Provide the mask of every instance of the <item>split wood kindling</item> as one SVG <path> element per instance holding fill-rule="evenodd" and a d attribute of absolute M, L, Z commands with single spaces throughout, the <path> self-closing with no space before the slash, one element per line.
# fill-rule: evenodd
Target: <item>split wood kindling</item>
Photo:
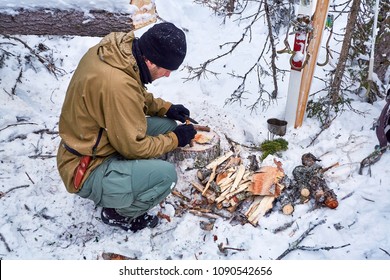
<path fill-rule="evenodd" d="M 231 214 L 236 211 L 239 205 L 248 198 L 253 200 L 249 208 L 245 211 L 245 215 L 248 222 L 255 226 L 258 224 L 259 219 L 263 216 L 272 208 L 275 198 L 281 192 L 265 191 L 266 195 L 257 195 L 250 191 L 256 189 L 264 182 L 259 182 L 255 179 L 258 173 L 245 167 L 240 157 L 235 156 L 234 152 L 230 151 L 210 162 L 205 168 L 199 169 L 197 173 L 198 181 L 191 182 L 194 189 L 207 199 L 208 203 L 214 205 L 216 210 L 226 210 Z M 266 188 L 271 189 L 274 182 L 282 178 L 273 178 L 270 182 L 269 186 L 260 186 Z M 254 189 L 253 185 L 257 185 Z M 284 188 L 281 185 L 280 189 Z"/>
<path fill-rule="evenodd" d="M 243 163 L 241 158 L 231 151 L 213 160 L 205 167 L 197 170 L 197 180 L 191 182 L 192 188 L 207 200 L 207 205 L 201 204 L 208 212 L 209 217 L 212 211 L 218 215 L 223 212 L 229 213 L 231 219 L 239 218 L 241 224 L 248 223 L 257 226 L 261 218 L 272 210 L 279 210 L 286 215 L 291 215 L 294 211 L 295 204 L 302 203 L 308 203 L 312 198 L 314 207 L 325 206 L 332 209 L 337 208 L 338 204 L 336 195 L 327 185 L 323 175 L 327 171 L 338 166 L 338 162 L 325 168 L 315 163 L 316 158 L 310 153 L 302 155 L 302 165 L 297 166 L 293 171 L 294 179 L 290 180 L 284 172 L 281 162 L 274 159 L 274 166 L 263 166 L 253 171 L 253 161 L 248 168 Z"/>

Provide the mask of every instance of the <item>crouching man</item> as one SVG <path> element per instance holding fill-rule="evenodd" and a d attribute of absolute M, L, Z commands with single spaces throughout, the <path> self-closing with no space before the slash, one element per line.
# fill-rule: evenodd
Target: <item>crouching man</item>
<path fill-rule="evenodd" d="M 98 44 L 90 49 L 83 57 L 74 73 L 67 90 L 60 117 L 59 130 L 61 141 L 57 156 L 57 164 L 59 172 L 68 192 L 77 194 L 81 197 L 89 199 L 102 208 L 101 218 L 104 223 L 135 232 L 146 227 L 155 227 L 158 223 L 158 217 L 146 213 L 170 194 L 177 181 L 176 169 L 172 164 L 157 158 L 179 147 L 187 146 L 197 133 L 191 124 L 179 124 L 175 121 L 184 122 L 191 112 L 181 104 L 173 104 L 160 98 L 155 98 L 144 86 L 161 77 L 169 77 L 171 71 L 177 70 L 185 58 L 187 47 L 184 32 L 171 23 L 159 23 L 147 30 L 140 38 L 136 38 L 133 32 L 127 33 L 113 32 L 108 35 Z"/>

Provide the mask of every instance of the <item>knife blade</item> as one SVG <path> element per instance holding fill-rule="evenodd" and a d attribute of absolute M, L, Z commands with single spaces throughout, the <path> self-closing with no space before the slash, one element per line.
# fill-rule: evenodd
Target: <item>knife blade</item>
<path fill-rule="evenodd" d="M 190 117 L 186 115 L 185 118 L 187 120 L 194 124 L 198 124 L 198 122 Z"/>

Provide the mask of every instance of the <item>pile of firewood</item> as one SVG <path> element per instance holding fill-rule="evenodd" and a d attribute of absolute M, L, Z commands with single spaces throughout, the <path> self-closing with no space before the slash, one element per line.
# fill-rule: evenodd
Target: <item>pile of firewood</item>
<path fill-rule="evenodd" d="M 309 163 L 303 160 L 308 158 L 315 159 L 311 154 L 306 154 L 302 156 L 302 164 L 296 167 L 293 172 L 294 179 L 290 179 L 284 172 L 281 162 L 274 160 L 274 166 L 265 166 L 253 168 L 253 166 L 246 167 L 239 156 L 235 156 L 233 152 L 228 152 L 197 171 L 197 180 L 191 183 L 195 190 L 205 198 L 208 209 L 213 209 L 218 212 L 223 211 L 236 215 L 239 211 L 244 221 L 256 226 L 261 218 L 275 207 L 277 200 L 281 211 L 285 214 L 291 214 L 294 210 L 294 205 L 307 202 L 313 199 L 316 206 L 326 206 L 330 208 L 336 208 L 338 205 L 336 196 L 332 190 L 328 188 L 322 175 L 325 171 L 334 166 L 324 169 L 319 166 L 314 160 Z"/>

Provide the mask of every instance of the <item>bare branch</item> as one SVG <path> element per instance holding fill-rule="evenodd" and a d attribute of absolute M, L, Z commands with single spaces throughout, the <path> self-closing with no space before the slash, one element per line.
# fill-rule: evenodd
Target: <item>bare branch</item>
<path fill-rule="evenodd" d="M 55 158 L 56 156 L 57 155 L 44 154 L 46 155 L 39 154 L 37 155 L 29 156 L 29 158 L 34 159 L 44 159 L 42 160 L 46 159 Z"/>
<path fill-rule="evenodd" d="M 314 144 L 315 141 L 322 133 L 323 132 L 328 128 L 329 128 L 334 119 L 338 116 L 337 115 L 335 116 L 330 120 L 326 122 L 328 123 L 323 124 L 321 127 L 321 128 L 320 132 L 315 135 L 315 137 L 313 137 L 310 143 L 306 148 L 307 148 Z"/>
<path fill-rule="evenodd" d="M 228 252 L 226 251 L 230 250 L 241 251 L 245 251 L 245 249 L 237 248 L 229 247 L 225 247 L 223 243 L 219 243 L 221 244 L 218 244 L 218 247 L 219 251 L 225 255 L 227 255 Z"/>
<path fill-rule="evenodd" d="M 3 235 L 0 233 L 0 239 L 5 245 L 7 251 L 10 252 L 12 251 L 10 248 Z"/>
<path fill-rule="evenodd" d="M 31 179 L 30 175 L 26 172 L 25 173 L 28 178 L 32 183 L 33 184 L 35 184 L 35 182 Z"/>
<path fill-rule="evenodd" d="M 324 219 L 314 224 L 310 224 L 309 228 L 295 241 L 293 243 L 289 244 L 289 248 L 285 251 L 278 257 L 277 256 L 276 260 L 280 260 L 293 251 L 298 250 L 301 248 L 298 246 L 310 233 L 313 229 L 320 225 L 325 223 L 326 220 Z"/>
<path fill-rule="evenodd" d="M 390 255 L 390 253 L 387 251 L 381 248 L 378 248 L 387 254 L 389 257 Z"/>
<path fill-rule="evenodd" d="M 45 57 L 40 55 L 37 51 L 32 48 L 25 42 L 19 38 L 12 36 L 7 35 L 3 35 L 5 38 L 14 40 L 19 42 L 30 51 L 31 54 L 38 59 L 38 61 L 42 63 L 49 72 L 52 73 L 58 80 L 58 75 L 63 75 L 66 73 L 65 70 L 56 67 L 53 57 L 51 56 L 48 58 Z"/>
<path fill-rule="evenodd" d="M 339 246 L 333 246 L 315 247 L 301 246 L 297 247 L 298 250 L 309 251 L 317 251 L 324 250 L 328 251 L 334 249 L 338 249 L 343 248 L 351 245 L 349 244 L 350 243 Z"/>
<path fill-rule="evenodd" d="M 0 130 L 1 131 L 2 131 L 10 127 L 12 127 L 20 125 L 39 125 L 36 123 L 16 123 L 18 124 L 14 124 L 8 125 L 5 127 L 1 129 Z"/>
<path fill-rule="evenodd" d="M 11 93 L 12 95 L 16 95 L 16 88 L 18 83 L 22 83 L 21 80 L 23 72 L 23 69 L 20 69 L 20 71 L 15 83 L 14 87 L 12 88 Z"/>
<path fill-rule="evenodd" d="M 214 72 L 207 69 L 208 66 L 215 61 L 220 59 L 232 53 L 237 47 L 237 46 L 241 44 L 248 35 L 249 33 L 249 38 L 251 38 L 250 33 L 251 35 L 251 29 L 254 23 L 259 19 L 262 4 L 260 2 L 258 10 L 253 19 L 251 23 L 244 28 L 244 31 L 241 37 L 238 41 L 226 43 L 220 46 L 220 48 L 222 48 L 226 45 L 232 45 L 230 49 L 224 53 L 223 53 L 219 55 L 214 58 L 210 59 L 203 63 L 198 67 L 194 67 L 186 66 L 187 70 L 189 71 L 189 75 L 186 79 L 186 81 L 194 80 L 195 79 L 199 80 L 200 79 L 202 75 L 206 77 L 208 72 L 216 76 L 218 74 Z"/>
<path fill-rule="evenodd" d="M 13 191 L 17 189 L 24 188 L 26 188 L 30 186 L 28 185 L 20 185 L 22 186 L 13 187 L 11 188 L 5 192 L 0 192 L 0 198 L 4 197 L 4 196 Z"/>

